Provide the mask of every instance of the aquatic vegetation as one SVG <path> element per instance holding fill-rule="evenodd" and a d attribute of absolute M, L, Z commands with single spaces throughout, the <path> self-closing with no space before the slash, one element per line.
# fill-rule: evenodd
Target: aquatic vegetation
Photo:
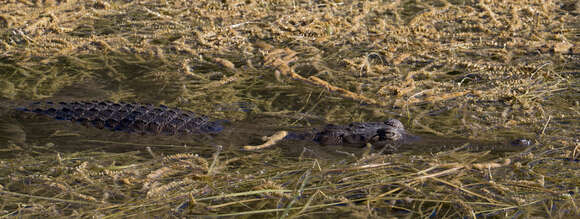
<path fill-rule="evenodd" d="M 575 1 L 255 1 L 160 1 L 156 0 L 36 1 L 2 1 L 0 8 L 0 93 L 3 113 L 12 105 L 34 99 L 77 100 L 84 99 L 139 102 L 173 106 L 234 122 L 265 116 L 275 118 L 276 124 L 263 124 L 274 129 L 313 125 L 321 120 L 341 124 L 397 117 L 414 133 L 498 142 L 515 137 L 531 138 L 535 146 L 523 152 L 498 155 L 485 152 L 468 152 L 457 148 L 430 154 L 348 154 L 329 159 L 308 155 L 311 146 L 296 144 L 284 146 L 305 149 L 301 156 L 288 156 L 281 147 L 254 152 L 242 152 L 226 145 L 213 148 L 213 154 L 191 148 L 180 149 L 171 154 L 162 154 L 150 145 L 142 145 L 133 152 L 118 153 L 86 151 L 59 153 L 50 140 L 32 141 L 14 124 L 0 126 L 8 128 L 1 135 L 19 134 L 18 140 L 1 146 L 0 177 L 0 216 L 98 216 L 109 217 L 171 214 L 176 216 L 213 215 L 280 217 L 317 217 L 324 214 L 366 217 L 387 214 L 442 217 L 477 216 L 508 217 L 562 217 L 580 215 L 578 198 L 580 149 L 578 138 L 580 111 L 578 77 L 580 66 L 579 44 L 580 4 Z"/>

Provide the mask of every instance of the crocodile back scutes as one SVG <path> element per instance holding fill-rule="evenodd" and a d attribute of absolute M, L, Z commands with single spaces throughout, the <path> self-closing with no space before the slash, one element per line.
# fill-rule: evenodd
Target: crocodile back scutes
<path fill-rule="evenodd" d="M 198 115 L 190 111 L 167 107 L 162 105 L 157 107 L 149 104 L 117 103 L 106 101 L 94 101 L 92 102 L 62 102 L 58 103 L 48 102 L 42 103 L 38 102 L 33 104 L 27 108 L 20 108 L 20 110 L 41 114 L 60 120 L 64 120 L 77 121 L 84 125 L 97 127 L 102 129 L 105 128 L 117 131 L 124 131 L 142 133 L 164 134 L 169 135 L 184 135 L 199 132 L 209 133 L 218 132 L 223 129 L 222 125 L 218 122 L 212 121 L 207 117 L 202 115 Z"/>

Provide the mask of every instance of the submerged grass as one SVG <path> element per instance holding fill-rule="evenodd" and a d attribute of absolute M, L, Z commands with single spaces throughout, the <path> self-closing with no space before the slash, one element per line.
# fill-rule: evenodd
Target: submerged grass
<path fill-rule="evenodd" d="M 436 153 L 365 154 L 338 156 L 334 159 L 290 156 L 279 147 L 251 153 L 217 147 L 214 154 L 203 154 L 192 147 L 190 153 L 161 154 L 153 148 L 146 152 L 58 152 L 45 142 L 30 139 L 14 124 L 2 124 L 3 154 L 0 164 L 0 217 L 40 216 L 137 217 L 146 215 L 272 217 L 332 217 L 340 215 L 355 217 L 407 216 L 412 217 L 574 217 L 580 214 L 578 203 L 580 149 L 578 137 L 580 112 L 578 78 L 580 66 L 579 31 L 580 4 L 575 1 L 160 1 L 153 0 L 135 1 L 19 1 L 3 1 L 0 10 L 0 94 L 4 105 L 11 106 L 37 99 L 76 100 L 90 99 L 143 102 L 176 106 L 234 122 L 261 116 L 276 117 L 276 130 L 323 121 L 341 123 L 379 120 L 392 117 L 400 118 L 412 132 L 497 142 L 516 137 L 532 138 L 535 146 L 519 153 L 499 154 L 451 149 Z"/>
<path fill-rule="evenodd" d="M 39 215 L 58 216 L 62 215 L 87 216 L 99 215 L 107 217 L 150 215 L 238 216 L 242 215 L 288 217 L 334 214 L 356 216 L 402 215 L 411 214 L 418 216 L 456 217 L 461 215 L 494 216 L 538 215 L 569 216 L 578 214 L 577 202 L 578 186 L 577 171 L 579 163 L 567 160 L 545 157 L 539 160 L 528 153 L 489 160 L 489 153 L 440 153 L 429 155 L 412 155 L 408 154 L 384 155 L 375 154 L 341 162 L 286 157 L 277 150 L 269 150 L 258 153 L 238 154 L 234 156 L 223 154 L 207 159 L 194 154 L 176 154 L 151 158 L 128 153 L 113 155 L 109 153 L 82 153 L 66 155 L 44 155 L 3 162 L 3 205 L 6 210 L 5 215 Z M 547 169 L 558 169 L 560 173 L 546 172 Z"/>

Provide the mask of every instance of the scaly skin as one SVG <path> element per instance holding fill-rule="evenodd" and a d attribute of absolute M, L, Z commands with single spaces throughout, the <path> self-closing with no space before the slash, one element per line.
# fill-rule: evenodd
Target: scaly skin
<path fill-rule="evenodd" d="M 156 107 L 146 104 L 99 102 L 84 102 L 36 103 L 27 108 L 22 108 L 18 110 L 42 114 L 60 120 L 76 121 L 86 126 L 93 126 L 101 129 L 106 128 L 111 130 L 133 132 L 145 134 L 184 135 L 199 133 L 218 133 L 223 129 L 222 125 L 214 121 L 210 121 L 208 117 L 188 111 L 162 106 Z M 312 140 L 322 145 L 344 145 L 360 147 L 370 143 L 376 146 L 394 145 L 406 141 L 412 137 L 406 132 L 402 123 L 395 119 L 390 119 L 384 122 L 375 122 L 353 123 L 346 125 L 327 125 L 321 131 L 292 134 L 286 139 L 295 139 Z"/>
<path fill-rule="evenodd" d="M 20 108 L 19 110 L 32 112 L 49 116 L 58 120 L 65 120 L 76 121 L 87 126 L 93 126 L 101 129 L 105 128 L 117 131 L 125 131 L 130 132 L 175 135 L 185 135 L 198 132 L 213 133 L 221 131 L 223 129 L 222 125 L 217 122 L 210 121 L 208 117 L 184 110 L 170 108 L 163 106 L 155 107 L 151 105 L 126 103 L 100 102 L 64 102 L 56 103 L 48 102 L 44 104 L 36 103 L 27 108 Z"/>

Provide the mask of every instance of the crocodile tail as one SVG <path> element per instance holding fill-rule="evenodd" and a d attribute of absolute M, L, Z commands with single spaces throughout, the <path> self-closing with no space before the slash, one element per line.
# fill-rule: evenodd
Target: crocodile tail
<path fill-rule="evenodd" d="M 37 102 L 26 108 L 17 108 L 18 111 L 22 111 L 45 115 L 58 120 L 67 120 L 79 122 L 83 125 L 110 129 L 116 131 L 121 131 L 173 135 L 187 134 L 199 132 L 208 133 L 212 133 L 222 131 L 223 127 L 220 121 L 210 121 L 208 117 L 202 115 L 198 115 L 190 111 L 171 108 L 162 105 L 157 107 L 149 104 L 117 103 L 106 101 L 94 102 L 62 102 L 58 103 L 48 102 L 43 103 Z"/>

